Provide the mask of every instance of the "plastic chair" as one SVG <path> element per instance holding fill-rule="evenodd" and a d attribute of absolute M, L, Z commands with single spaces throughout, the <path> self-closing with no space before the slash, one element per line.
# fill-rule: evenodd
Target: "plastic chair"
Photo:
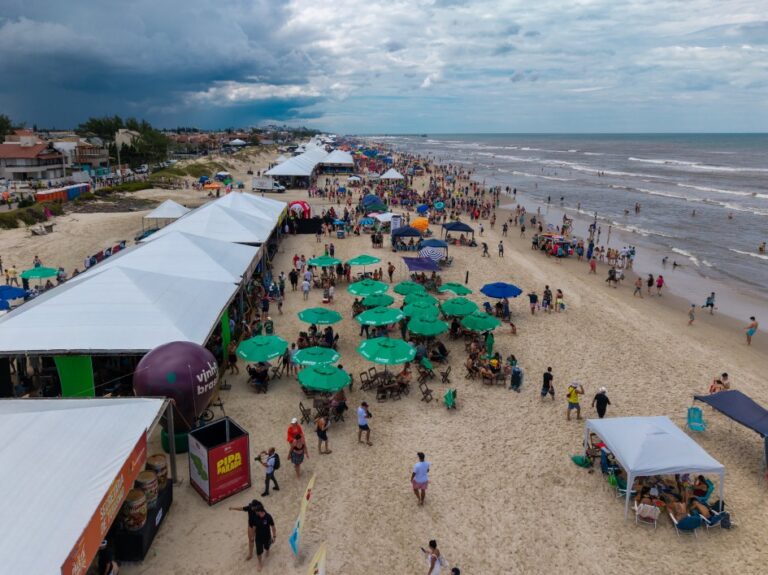
<path fill-rule="evenodd" d="M 706 430 L 707 425 L 703 418 L 703 414 L 702 410 L 698 407 L 689 407 L 687 413 L 687 427 L 692 431 L 702 432 Z"/>
<path fill-rule="evenodd" d="M 656 506 L 643 503 L 639 505 L 636 502 L 634 506 L 636 524 L 651 525 L 655 530 L 657 526 L 657 521 L 660 514 L 660 509 Z"/>

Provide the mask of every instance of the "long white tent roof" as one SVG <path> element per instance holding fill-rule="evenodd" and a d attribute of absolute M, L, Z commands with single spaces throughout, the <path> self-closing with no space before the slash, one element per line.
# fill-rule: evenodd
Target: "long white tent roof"
<path fill-rule="evenodd" d="M 85 281 L 94 274 L 115 267 L 127 268 L 176 276 L 183 278 L 240 283 L 244 274 L 252 270 L 261 249 L 257 247 L 230 243 L 176 231 L 167 234 L 152 242 L 131 247 L 110 257 L 83 273 L 70 279 L 67 283 Z"/>
<path fill-rule="evenodd" d="M 278 219 L 287 208 L 287 203 L 282 201 L 266 198 L 247 192 L 232 191 L 214 202 L 215 204 L 226 207 L 259 217 L 268 219 L 276 225 Z"/>
<path fill-rule="evenodd" d="M 247 213 L 221 205 L 216 202 L 210 202 L 193 211 L 171 224 L 142 240 L 143 243 L 152 242 L 169 233 L 180 231 L 190 234 L 233 243 L 261 244 L 267 241 L 276 225 L 276 219 L 264 214 L 260 216 Z"/>
<path fill-rule="evenodd" d="M 203 345 L 239 287 L 229 280 L 217 281 L 183 278 L 177 276 L 117 266 L 90 274 L 86 281 L 68 282 L 26 303 L 0 319 L 0 351 L 7 354 L 28 352 L 55 355 L 59 353 L 144 353 L 160 345 L 175 341 L 189 341 Z"/>
<path fill-rule="evenodd" d="M 304 177 L 310 176 L 315 168 L 328 154 L 324 148 L 318 147 L 312 147 L 303 153 L 289 159 L 264 173 L 269 176 Z"/>
<path fill-rule="evenodd" d="M 0 509 L 0 524 L 5 525 L 5 533 L 0 539 L 0 573 L 19 574 L 57 574 L 107 493 L 123 465 L 144 433 L 150 428 L 164 407 L 164 399 L 126 398 L 122 399 L 58 399 L 0 400 L 0 489 L 6 496 Z"/>
<path fill-rule="evenodd" d="M 170 199 L 167 199 L 148 214 L 144 216 L 144 219 L 178 219 L 190 211 L 190 209 Z"/>
<path fill-rule="evenodd" d="M 354 166 L 354 161 L 353 156 L 348 152 L 340 150 L 333 150 L 324 158 L 319 163 L 323 165 L 335 165 Z"/>

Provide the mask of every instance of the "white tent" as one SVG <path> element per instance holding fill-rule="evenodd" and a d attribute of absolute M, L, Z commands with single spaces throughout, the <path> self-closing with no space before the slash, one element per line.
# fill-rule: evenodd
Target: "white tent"
<path fill-rule="evenodd" d="M 625 517 L 628 513 L 631 488 L 635 479 L 639 477 L 684 473 L 717 474 L 720 478 L 720 500 L 723 501 L 724 466 L 711 456 L 667 417 L 663 416 L 653 417 L 632 417 L 586 420 L 584 443 L 588 446 L 591 431 L 599 436 L 627 474 L 627 494 L 625 504 Z"/>
<path fill-rule="evenodd" d="M 405 177 L 393 168 L 391 168 L 380 176 L 380 180 L 388 180 L 390 181 L 403 180 Z"/>
<path fill-rule="evenodd" d="M 388 223 L 392 221 L 392 218 L 395 214 L 391 212 L 384 213 L 373 213 L 368 215 L 368 217 L 372 217 L 378 220 L 383 223 Z"/>
<path fill-rule="evenodd" d="M 205 343 L 224 310 L 239 289 L 237 285 L 225 279 L 221 281 L 181 278 L 177 276 L 116 266 L 100 272 L 89 273 L 83 281 L 68 282 L 26 303 L 0 319 L 0 350 L 6 354 L 30 352 L 51 355 L 59 353 L 144 353 L 160 345 L 175 341 L 190 341 L 201 345 Z"/>
<path fill-rule="evenodd" d="M 320 164 L 328 166 L 347 166 L 349 167 L 354 166 L 354 160 L 352 155 L 348 152 L 340 150 L 334 150 L 328 154 L 321 160 Z"/>
<path fill-rule="evenodd" d="M 241 139 L 234 139 L 229 142 L 230 147 L 231 146 L 245 146 L 246 142 Z"/>
<path fill-rule="evenodd" d="M 178 219 L 190 211 L 190 209 L 172 200 L 168 199 L 161 204 L 144 217 L 144 219 Z"/>
<path fill-rule="evenodd" d="M 176 231 L 165 235 L 152 242 L 137 245 L 121 251 L 82 273 L 70 279 L 67 283 L 85 281 L 94 273 L 99 273 L 109 268 L 120 267 L 176 276 L 182 278 L 241 283 L 243 275 L 248 274 L 254 269 L 258 261 L 260 248 L 211 239 Z"/>
<path fill-rule="evenodd" d="M 361 182 L 362 180 L 359 176 L 353 175 L 354 176 L 349 176 L 347 179 L 348 182 Z"/>
<path fill-rule="evenodd" d="M 0 450 L 0 489 L 6 496 L 0 509 L 0 522 L 6 529 L 0 541 L 1 572 L 11 574 L 61 574 L 63 564 L 80 543 L 86 528 L 100 522 L 102 512 L 109 517 L 119 512 L 119 500 L 115 508 L 102 504 L 127 461 L 134 458 L 140 463 L 146 455 L 145 437 L 164 410 L 166 399 L 127 398 L 123 399 L 37 399 L 0 401 L 0 436 L 3 440 Z M 86 566 L 96 550 L 92 541 L 84 549 Z M 144 454 L 138 455 L 136 448 L 144 445 Z M 131 485 L 122 487 L 123 498 Z M 106 535 L 107 524 L 97 534 Z"/>
<path fill-rule="evenodd" d="M 246 214 L 270 220 L 276 225 L 279 218 L 286 209 L 287 203 L 282 201 L 265 198 L 246 192 L 233 191 L 219 199 L 215 200 L 215 204 L 233 209 Z"/>
<path fill-rule="evenodd" d="M 211 202 L 193 211 L 166 227 L 141 240 L 142 243 L 152 242 L 169 233 L 180 231 L 195 235 L 234 243 L 261 244 L 267 241 L 276 224 L 276 219 L 263 213 L 259 216 L 220 205 L 215 202 Z"/>
<path fill-rule="evenodd" d="M 291 158 L 280 164 L 266 171 L 264 175 L 271 176 L 298 177 L 306 177 L 311 176 L 316 167 L 328 154 L 324 148 L 308 146 L 305 152 L 297 156 Z"/>

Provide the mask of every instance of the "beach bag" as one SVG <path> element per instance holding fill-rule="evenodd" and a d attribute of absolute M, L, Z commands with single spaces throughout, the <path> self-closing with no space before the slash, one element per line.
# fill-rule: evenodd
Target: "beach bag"
<path fill-rule="evenodd" d="M 578 466 L 584 468 L 592 468 L 592 461 L 589 457 L 582 455 L 575 455 L 571 457 L 572 461 Z"/>
<path fill-rule="evenodd" d="M 728 512 L 723 512 L 723 516 L 720 522 L 721 527 L 724 529 L 731 529 L 732 525 L 730 515 Z"/>
<path fill-rule="evenodd" d="M 274 458 L 274 463 L 273 470 L 276 471 L 280 469 L 281 463 L 279 455 L 275 452 L 273 456 Z"/>

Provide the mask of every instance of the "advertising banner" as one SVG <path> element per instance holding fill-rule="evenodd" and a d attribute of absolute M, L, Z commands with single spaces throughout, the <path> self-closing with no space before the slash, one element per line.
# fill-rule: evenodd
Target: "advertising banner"
<path fill-rule="evenodd" d="M 294 555 L 298 558 L 302 530 L 306 515 L 307 508 L 310 500 L 311 500 L 315 479 L 315 474 L 310 479 L 301 502 L 300 513 L 297 519 L 292 532 L 289 538 L 289 544 Z"/>
<path fill-rule="evenodd" d="M 212 504 L 251 486 L 249 458 L 249 435 L 244 435 L 218 447 L 211 449 L 208 454 L 208 473 L 210 480 L 209 504 Z"/>
<path fill-rule="evenodd" d="M 206 449 L 191 433 L 188 437 L 188 443 L 189 447 L 188 452 L 190 476 L 190 481 L 194 487 L 203 495 L 206 500 L 209 500 L 209 485 L 208 454 Z"/>
<path fill-rule="evenodd" d="M 146 433 L 142 433 L 140 438 L 112 483 L 71 552 L 61 567 L 61 574 L 66 575 L 84 575 L 98 551 L 100 545 L 118 514 L 128 492 L 132 487 L 139 473 L 144 470 L 147 453 L 147 444 Z M 89 487 L 83 486 L 84 490 Z"/>
<path fill-rule="evenodd" d="M 310 563 L 307 575 L 326 575 L 326 566 L 327 544 L 323 542 Z"/>

